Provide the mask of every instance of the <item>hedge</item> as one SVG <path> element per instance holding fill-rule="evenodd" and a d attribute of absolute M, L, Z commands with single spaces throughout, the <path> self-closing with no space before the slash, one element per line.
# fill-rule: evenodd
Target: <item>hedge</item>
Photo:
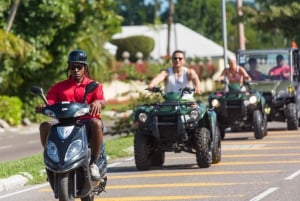
<path fill-rule="evenodd" d="M 6 121 L 9 125 L 14 126 L 18 125 L 21 123 L 22 117 L 22 102 L 18 97 L 0 96 L 0 119 L 2 119 Z"/>

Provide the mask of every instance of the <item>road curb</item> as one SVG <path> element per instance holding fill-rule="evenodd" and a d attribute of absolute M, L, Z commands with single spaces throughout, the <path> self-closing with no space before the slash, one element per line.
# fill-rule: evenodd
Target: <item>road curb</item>
<path fill-rule="evenodd" d="M 7 191 L 5 190 L 10 190 L 17 187 L 21 187 L 25 185 L 29 180 L 29 179 L 21 175 L 14 175 L 4 179 L 0 179 L 0 192 Z"/>

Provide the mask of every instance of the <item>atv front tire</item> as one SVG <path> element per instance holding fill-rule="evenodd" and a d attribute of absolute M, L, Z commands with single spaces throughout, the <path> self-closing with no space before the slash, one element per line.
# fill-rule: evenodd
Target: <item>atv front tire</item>
<path fill-rule="evenodd" d="M 297 130 L 298 128 L 298 121 L 297 112 L 297 108 L 295 103 L 291 103 L 287 104 L 286 112 L 287 124 L 287 129 L 290 130 Z"/>
<path fill-rule="evenodd" d="M 265 123 L 264 121 L 262 112 L 259 110 L 255 110 L 253 113 L 253 123 L 254 135 L 256 139 L 262 139 L 265 135 Z"/>
<path fill-rule="evenodd" d="M 139 170 L 147 170 L 149 169 L 151 165 L 150 150 L 150 141 L 149 137 L 144 135 L 141 133 L 137 132 L 134 136 L 134 155 L 136 167 Z"/>
<path fill-rule="evenodd" d="M 218 127 L 216 127 L 216 131 L 215 135 L 214 142 L 213 141 L 214 146 L 212 150 L 212 163 L 215 164 L 221 161 L 221 138 L 220 131 Z"/>
<path fill-rule="evenodd" d="M 207 168 L 211 166 L 212 160 L 212 153 L 210 145 L 211 144 L 211 140 L 210 133 L 209 129 L 202 127 L 204 128 L 197 128 L 195 132 L 195 141 L 196 157 L 197 163 L 200 168 Z"/>
<path fill-rule="evenodd" d="M 151 154 L 151 165 L 154 166 L 162 166 L 164 164 L 165 158 L 165 152 L 163 151 L 159 150 L 157 151 L 153 151 Z"/>

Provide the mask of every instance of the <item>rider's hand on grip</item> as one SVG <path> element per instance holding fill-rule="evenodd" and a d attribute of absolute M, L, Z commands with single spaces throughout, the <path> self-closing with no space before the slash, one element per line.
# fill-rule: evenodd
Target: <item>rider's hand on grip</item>
<path fill-rule="evenodd" d="M 45 106 L 46 105 L 40 105 L 42 106 L 38 106 L 35 108 L 35 112 L 38 113 L 43 113 Z"/>

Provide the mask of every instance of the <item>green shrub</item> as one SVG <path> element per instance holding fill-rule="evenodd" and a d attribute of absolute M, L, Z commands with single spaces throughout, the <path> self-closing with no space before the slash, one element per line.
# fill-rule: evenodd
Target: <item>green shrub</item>
<path fill-rule="evenodd" d="M 153 38 L 146 36 L 138 35 L 136 36 L 131 36 L 126 38 L 118 39 L 112 39 L 111 43 L 117 46 L 116 59 L 120 61 L 121 60 L 123 60 L 122 53 L 125 51 L 129 52 L 130 56 L 129 59 L 131 62 L 135 62 L 138 60 L 136 56 L 136 52 L 141 52 L 143 55 L 143 60 L 145 60 L 149 58 L 151 52 L 154 48 L 155 42 Z"/>
<path fill-rule="evenodd" d="M 32 95 L 31 97 L 27 97 L 24 99 L 23 106 L 22 116 L 27 118 L 31 120 L 33 122 L 38 123 L 36 122 L 41 122 L 46 120 L 49 119 L 49 118 L 41 114 L 35 112 L 35 108 L 38 106 L 42 105 L 43 103 L 42 99 L 39 97 Z"/>
<path fill-rule="evenodd" d="M 19 125 L 21 123 L 22 113 L 22 102 L 18 97 L 0 96 L 0 119 L 2 119 L 6 121 L 9 124 L 13 126 Z"/>

